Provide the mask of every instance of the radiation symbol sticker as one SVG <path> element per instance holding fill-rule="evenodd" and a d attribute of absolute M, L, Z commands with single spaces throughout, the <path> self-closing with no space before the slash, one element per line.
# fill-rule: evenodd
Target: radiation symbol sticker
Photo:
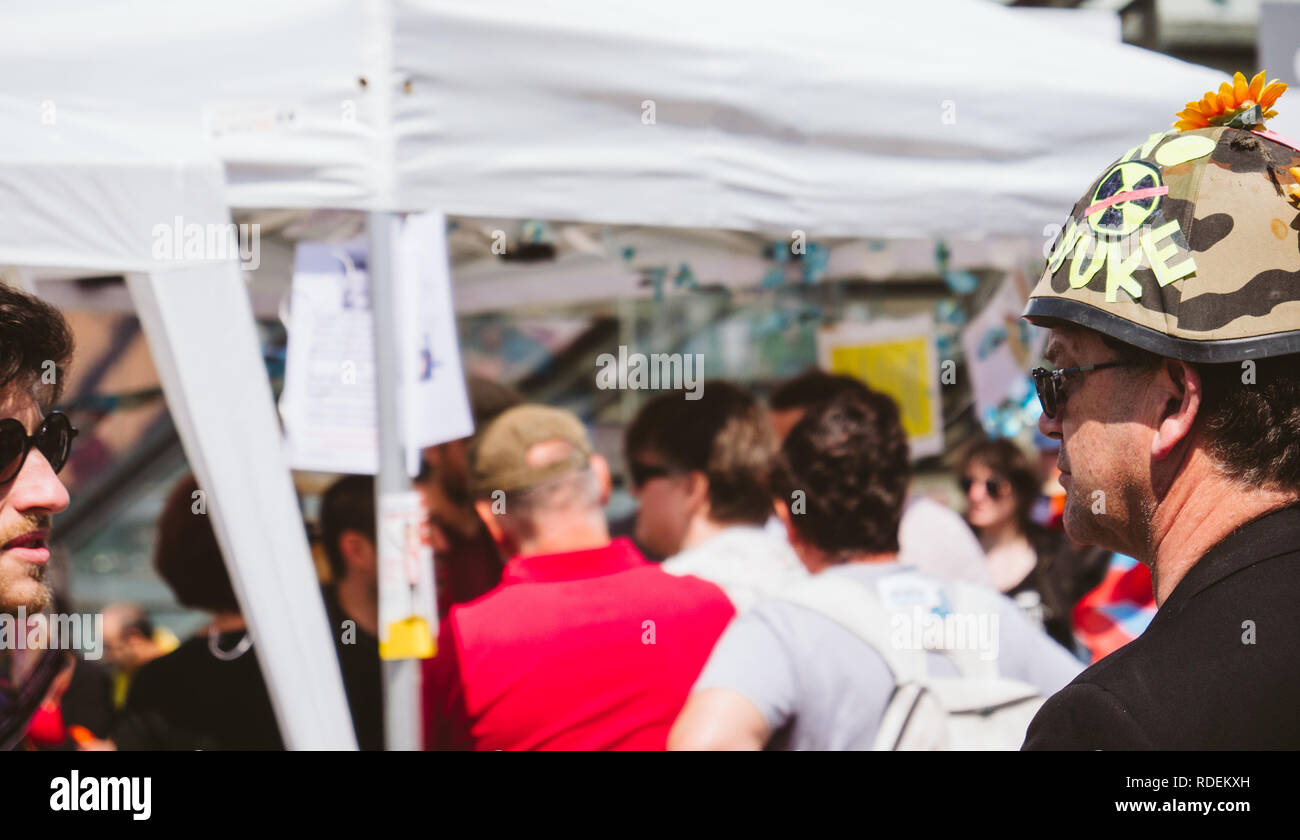
<path fill-rule="evenodd" d="M 1096 190 L 1091 204 L 1084 213 L 1092 229 L 1099 234 L 1109 237 L 1127 236 L 1140 228 L 1158 209 L 1161 196 L 1168 193 L 1168 187 L 1163 185 L 1159 170 L 1149 164 L 1136 161 L 1126 161 L 1114 165 L 1103 177 Z"/>

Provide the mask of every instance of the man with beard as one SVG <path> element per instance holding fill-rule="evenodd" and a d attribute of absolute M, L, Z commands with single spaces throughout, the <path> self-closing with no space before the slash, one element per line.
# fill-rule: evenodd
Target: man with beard
<path fill-rule="evenodd" d="M 51 516 L 66 509 L 70 497 L 57 475 L 66 462 L 75 431 L 64 414 L 48 411 L 61 392 L 65 366 L 71 359 L 73 340 L 67 323 L 56 309 L 19 291 L 0 285 L 0 615 L 15 633 L 27 633 L 25 617 L 47 610 L 53 596 L 43 578 L 50 555 L 48 544 Z M 0 750 L 17 747 L 32 716 L 65 663 L 63 650 L 31 651 L 0 634 L 0 690 Z"/>
<path fill-rule="evenodd" d="M 1063 526 L 1075 542 L 1100 545 L 1143 561 L 1151 569 L 1157 612 L 1142 635 L 1090 667 L 1043 706 L 1028 730 L 1025 749 L 1300 749 L 1300 610 L 1300 300 L 1297 208 L 1300 204 L 1300 146 L 1263 128 L 1264 111 L 1285 86 L 1261 75 L 1249 83 L 1241 75 L 1183 113 L 1176 130 L 1152 134 L 1105 169 L 1076 205 L 1027 307 L 1025 318 L 1051 329 L 1044 354 L 1050 368 L 1033 371 L 1043 410 L 1039 431 L 1062 442 L 1058 462 L 1067 496 Z"/>

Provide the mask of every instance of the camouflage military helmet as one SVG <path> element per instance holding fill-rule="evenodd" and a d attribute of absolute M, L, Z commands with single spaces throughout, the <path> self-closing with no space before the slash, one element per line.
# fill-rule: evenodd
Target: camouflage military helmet
<path fill-rule="evenodd" d="M 1031 294 L 1024 316 L 1033 323 L 1071 322 L 1165 357 L 1200 363 L 1234 362 L 1300 352 L 1300 146 L 1264 128 L 1270 105 L 1286 87 L 1280 82 L 1265 83 L 1262 73 L 1249 83 L 1241 74 L 1181 113 L 1175 129 L 1151 135 L 1103 170 L 1075 206 L 1055 244 L 1042 277 Z"/>

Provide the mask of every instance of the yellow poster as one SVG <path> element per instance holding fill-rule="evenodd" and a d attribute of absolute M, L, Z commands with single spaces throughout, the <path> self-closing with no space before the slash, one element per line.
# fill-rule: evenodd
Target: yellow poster
<path fill-rule="evenodd" d="M 908 436 L 913 458 L 941 453 L 943 435 L 933 321 L 926 315 L 915 318 L 839 324 L 819 331 L 818 340 L 820 364 L 828 372 L 852 376 L 863 381 L 875 390 L 888 394 L 899 406 L 902 424 Z"/>

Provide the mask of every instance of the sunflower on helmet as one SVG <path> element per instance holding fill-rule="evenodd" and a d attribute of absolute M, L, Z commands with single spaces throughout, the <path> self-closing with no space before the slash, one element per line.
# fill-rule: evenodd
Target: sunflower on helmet
<path fill-rule="evenodd" d="M 1075 205 L 1028 302 L 1024 316 L 1033 323 L 1073 323 L 1167 358 L 1196 363 L 1238 362 L 1300 352 L 1300 145 L 1264 127 L 1286 85 L 1260 74 L 1248 81 L 1240 74 L 1185 108 L 1172 129 L 1150 135 L 1103 170 Z"/>

